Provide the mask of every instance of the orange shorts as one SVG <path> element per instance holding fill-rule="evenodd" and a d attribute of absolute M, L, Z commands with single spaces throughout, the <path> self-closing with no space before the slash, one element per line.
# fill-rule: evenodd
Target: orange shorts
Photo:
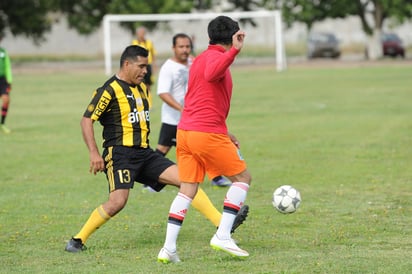
<path fill-rule="evenodd" d="M 207 133 L 194 131 L 188 131 L 177 129 L 177 144 L 176 151 L 180 181 L 189 183 L 194 182 L 202 183 L 206 174 L 208 174 L 209 178 L 213 178 L 219 175 L 230 176 L 236 175 L 246 170 L 246 164 L 241 155 L 239 150 L 230 139 L 228 135 L 222 134 Z"/>

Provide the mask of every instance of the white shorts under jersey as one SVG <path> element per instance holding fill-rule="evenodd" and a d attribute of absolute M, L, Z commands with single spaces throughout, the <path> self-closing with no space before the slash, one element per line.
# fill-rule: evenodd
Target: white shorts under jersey
<path fill-rule="evenodd" d="M 157 94 L 170 93 L 179 104 L 184 105 L 184 99 L 187 89 L 189 67 L 185 65 L 176 62 L 170 59 L 168 59 L 162 66 L 159 72 L 158 79 Z M 177 125 L 181 117 L 181 113 L 163 102 L 162 106 L 161 115 L 161 119 L 162 123 L 173 125 Z"/>

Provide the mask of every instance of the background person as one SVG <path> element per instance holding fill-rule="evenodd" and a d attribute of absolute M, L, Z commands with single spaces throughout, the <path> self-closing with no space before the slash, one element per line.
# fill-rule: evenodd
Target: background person
<path fill-rule="evenodd" d="M 243 46 L 245 33 L 239 30 L 239 26 L 237 22 L 226 16 L 218 16 L 208 24 L 209 47 L 195 58 L 189 73 L 188 89 L 185 99 L 185 106 L 178 126 L 177 137 L 177 155 L 179 175 L 181 182 L 180 190 L 170 206 L 165 242 L 158 255 L 158 261 L 165 263 L 180 261 L 176 248 L 176 242 L 188 209 L 202 182 L 206 173 L 213 175 L 223 174 L 232 181 L 224 200 L 222 217 L 217 231 L 210 242 L 212 248 L 226 252 L 235 257 L 245 257 L 250 256 L 248 252 L 239 248 L 231 237 L 230 231 L 236 216 L 245 201 L 251 180 L 251 176 L 240 153 L 238 140 L 228 132 L 226 121 L 229 112 L 232 93 L 232 78 L 229 68 Z"/>
<path fill-rule="evenodd" d="M 145 76 L 144 81 L 147 87 L 150 108 L 152 107 L 151 88 L 152 85 L 154 84 L 153 75 L 155 68 L 156 55 L 156 51 L 154 45 L 152 41 L 146 38 L 147 29 L 145 27 L 141 26 L 136 29 L 136 39 L 132 39 L 132 45 L 137 45 L 142 47 L 148 50 L 149 54 L 148 58 L 147 73 Z"/>
<path fill-rule="evenodd" d="M 146 71 L 148 51 L 142 47 L 133 45 L 126 48 L 122 54 L 120 62 L 120 69 L 117 74 L 109 79 L 99 88 L 94 92 L 93 97 L 82 118 L 81 125 L 83 138 L 89 151 L 90 165 L 90 172 L 96 175 L 99 172 L 105 172 L 109 187 L 109 195 L 108 200 L 96 208 L 78 233 L 70 239 L 65 248 L 69 252 L 79 252 L 85 249 L 84 245 L 91 234 L 122 210 L 127 202 L 130 189 L 134 187 L 134 182 L 139 182 L 159 191 L 167 184 L 179 186 L 178 171 L 176 164 L 155 152 L 149 146 L 150 118 L 148 101 L 146 95 L 146 87 L 143 81 Z M 193 205 L 216 226 L 220 223 L 221 213 L 216 209 L 203 191 L 199 191 Z M 102 156 L 99 152 L 94 135 L 93 123 L 99 120 L 103 128 L 104 150 Z M 243 221 L 247 216 L 239 216 L 238 220 Z"/>
<path fill-rule="evenodd" d="M 192 40 L 187 34 L 179 33 L 173 36 L 172 43 L 173 57 L 167 59 L 160 69 L 158 77 L 157 93 L 163 102 L 161 110 L 161 123 L 162 121 L 156 152 L 164 156 L 169 152 L 172 146 L 176 146 L 176 137 L 177 125 L 181 117 L 181 112 L 183 111 L 184 99 L 187 89 L 187 85 L 190 65 L 193 61 L 191 56 L 192 48 Z M 211 183 L 213 186 L 224 187 L 230 186 L 231 182 L 219 175 L 212 179 Z"/>
<path fill-rule="evenodd" d="M 7 134 L 12 131 L 7 127 L 6 128 L 5 122 L 8 112 L 10 101 L 10 96 L 12 81 L 12 73 L 11 64 L 9 56 L 7 52 L 4 48 L 0 47 L 0 95 L 2 103 L 1 108 L 1 115 L 0 126 L 2 131 Z M 0 41 L 1 43 L 1 36 Z"/>

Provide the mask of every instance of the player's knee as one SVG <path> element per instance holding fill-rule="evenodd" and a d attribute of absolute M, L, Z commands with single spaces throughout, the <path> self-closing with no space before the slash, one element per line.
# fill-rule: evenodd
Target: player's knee
<path fill-rule="evenodd" d="M 250 173 L 246 170 L 244 175 L 244 179 L 243 183 L 244 182 L 250 185 L 252 181 L 252 177 Z"/>
<path fill-rule="evenodd" d="M 199 184 L 197 183 L 181 183 L 181 186 L 179 192 L 192 199 L 195 197 L 198 191 Z"/>
<path fill-rule="evenodd" d="M 110 216 L 114 216 L 115 215 L 119 212 L 126 206 L 128 198 L 125 196 L 118 195 L 113 197 L 109 197 L 109 201 L 104 206 Z"/>
<path fill-rule="evenodd" d="M 111 203 L 111 209 L 109 215 L 113 216 L 117 214 L 119 212 L 126 206 L 127 202 L 127 200 L 116 200 Z"/>
<path fill-rule="evenodd" d="M 178 173 L 178 169 L 176 164 L 169 166 L 165 171 L 164 171 L 160 174 L 159 179 L 160 182 L 164 184 L 173 185 L 179 187 L 180 187 L 180 183 Z"/>
<path fill-rule="evenodd" d="M 2 105 L 3 109 L 4 107 L 8 107 L 10 101 L 9 96 L 4 96 L 2 99 Z"/>
<path fill-rule="evenodd" d="M 252 178 L 252 177 L 248 170 L 244 170 L 244 171 L 237 175 L 230 177 L 229 177 L 232 182 L 240 182 L 245 183 L 249 185 L 251 184 Z"/>

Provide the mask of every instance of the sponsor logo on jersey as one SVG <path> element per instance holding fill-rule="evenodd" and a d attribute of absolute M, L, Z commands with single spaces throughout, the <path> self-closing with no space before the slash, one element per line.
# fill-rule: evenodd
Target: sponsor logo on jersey
<path fill-rule="evenodd" d="M 86 109 L 91 113 L 94 111 L 95 107 L 95 105 L 93 104 L 89 104 L 88 108 Z"/>
<path fill-rule="evenodd" d="M 144 122 L 150 121 L 149 112 L 148 110 L 137 111 L 137 109 L 133 109 L 133 112 L 130 112 L 128 115 L 128 121 L 131 123 L 138 123 L 141 121 L 146 121 Z"/>
<path fill-rule="evenodd" d="M 94 112 L 95 115 L 100 116 L 106 108 L 110 101 L 110 98 L 108 97 L 102 96 L 99 101 Z"/>
<path fill-rule="evenodd" d="M 139 106 L 143 106 L 143 100 L 140 98 L 136 98 L 136 105 Z"/>

